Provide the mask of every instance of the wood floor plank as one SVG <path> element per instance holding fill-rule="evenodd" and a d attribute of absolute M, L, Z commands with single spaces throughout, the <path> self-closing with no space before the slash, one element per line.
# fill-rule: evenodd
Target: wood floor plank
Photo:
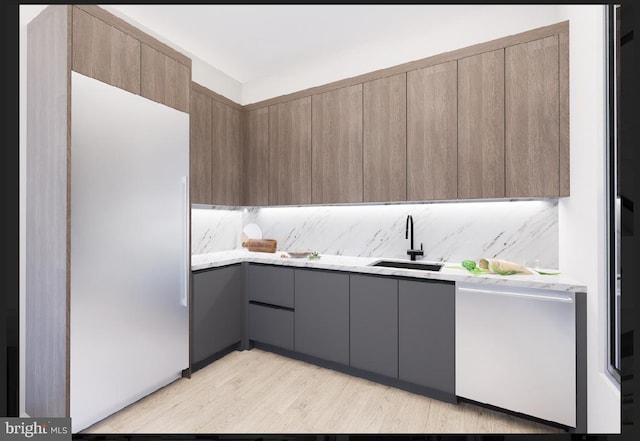
<path fill-rule="evenodd" d="M 262 434 L 303 433 L 319 434 L 328 433 L 416 433 L 564 433 L 561 429 L 465 402 L 455 404 L 447 403 L 265 351 L 255 349 L 248 351 L 235 351 L 194 373 L 191 379 L 181 378 L 81 432 L 97 434 L 140 433 L 208 433 L 217 434 L 258 433 Z"/>

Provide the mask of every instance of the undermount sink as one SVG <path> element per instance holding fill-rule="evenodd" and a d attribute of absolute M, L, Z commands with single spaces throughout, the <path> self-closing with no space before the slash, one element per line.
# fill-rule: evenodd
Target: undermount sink
<path fill-rule="evenodd" d="M 406 269 L 410 269 L 430 271 L 440 271 L 445 264 L 439 263 L 429 263 L 400 261 L 386 260 L 380 260 L 369 265 L 371 266 L 386 267 Z"/>

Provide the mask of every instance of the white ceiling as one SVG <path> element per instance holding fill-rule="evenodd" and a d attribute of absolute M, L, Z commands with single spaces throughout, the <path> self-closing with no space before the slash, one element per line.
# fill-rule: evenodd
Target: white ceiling
<path fill-rule="evenodd" d="M 436 25 L 461 9 L 476 8 L 483 6 L 453 5 L 262 5 L 257 4 L 243 5 L 158 5 L 122 4 L 104 6 L 114 12 L 118 11 L 149 30 L 163 37 L 217 69 L 243 84 L 256 79 L 275 75 L 284 70 L 290 70 L 307 62 L 310 56 L 321 59 L 346 47 L 352 49 L 393 37 L 404 39 L 417 29 L 423 29 Z"/>

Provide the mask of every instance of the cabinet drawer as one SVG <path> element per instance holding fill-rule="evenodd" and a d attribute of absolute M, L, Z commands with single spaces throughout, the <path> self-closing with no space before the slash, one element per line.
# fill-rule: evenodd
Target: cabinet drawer
<path fill-rule="evenodd" d="M 273 345 L 286 349 L 293 350 L 294 346 L 294 315 L 293 311 L 252 304 L 249 304 L 249 339 L 255 341 Z"/>
<path fill-rule="evenodd" d="M 294 270 L 290 268 L 284 268 L 272 266 L 249 265 L 249 283 L 248 299 L 251 300 L 283 307 L 294 308 Z"/>

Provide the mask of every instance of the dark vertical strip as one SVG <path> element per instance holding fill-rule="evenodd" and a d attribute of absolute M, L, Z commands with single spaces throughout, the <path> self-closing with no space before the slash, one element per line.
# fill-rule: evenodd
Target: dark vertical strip
<path fill-rule="evenodd" d="M 243 306 L 244 311 L 244 315 L 243 334 L 241 340 L 241 350 L 246 350 L 251 349 L 249 346 L 249 342 L 248 338 L 249 334 L 249 320 L 248 313 L 249 315 L 248 305 L 249 291 L 250 287 L 249 280 L 249 273 L 251 266 L 249 263 L 243 262 L 242 264 L 244 281 Z"/>
<path fill-rule="evenodd" d="M 19 319 L 19 287 L 18 278 L 14 276 L 10 278 L 9 294 L 3 297 L 0 303 L 0 417 L 8 416 L 13 417 L 18 417 L 18 385 Z M 12 245 L 6 248 L 6 252 L 10 257 L 8 265 L 2 268 L 9 274 L 15 275 L 19 274 L 19 261 L 13 256 L 19 256 L 20 252 L 19 234 L 15 232 L 20 230 L 19 218 L 20 202 L 19 192 L 20 188 L 19 171 L 20 158 L 19 149 L 12 148 L 5 152 L 4 164 L 12 166 L 6 167 L 2 177 L 4 190 L 11 188 L 11 201 L 7 201 L 8 212 L 12 213 L 10 228 L 5 228 L 4 239 L 3 243 Z M 12 120 L 15 118 L 14 129 L 10 131 L 12 140 L 15 135 L 13 146 L 19 145 L 19 126 L 15 111 L 20 102 L 19 87 L 13 87 L 11 91 L 11 98 L 4 100 L 4 105 L 9 104 L 9 111 L 3 115 L 10 115 Z M 8 20 L 11 27 L 4 29 L 13 36 L 19 36 L 19 20 Z M 10 11 L 4 10 L 5 17 L 10 16 L 18 18 L 19 12 L 19 5 L 13 10 L 13 3 Z M 15 51 L 15 66 L 19 66 L 20 58 L 19 43 L 12 46 Z M 20 69 L 13 69 L 12 75 L 16 75 L 14 84 L 20 84 Z M 10 173 L 5 172 L 10 168 Z"/>
<path fill-rule="evenodd" d="M 352 276 L 348 273 L 348 278 L 347 309 L 348 307 L 347 318 L 347 364 L 351 367 L 351 283 Z"/>
<path fill-rule="evenodd" d="M 400 379 L 400 292 L 399 279 L 396 279 L 396 309 L 397 321 L 396 325 L 397 329 L 397 347 L 398 351 L 397 355 L 397 375 Z"/>

